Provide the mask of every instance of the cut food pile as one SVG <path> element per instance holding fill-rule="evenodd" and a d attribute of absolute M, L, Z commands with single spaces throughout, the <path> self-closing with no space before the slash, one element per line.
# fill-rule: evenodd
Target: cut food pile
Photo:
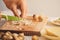
<path fill-rule="evenodd" d="M 3 40 L 24 40 L 25 38 L 25 37 L 24 33 L 18 33 L 20 34 L 15 33 L 7 32 L 6 33 L 0 32 L 0 38 Z M 32 40 L 39 40 L 39 36 L 35 35 L 33 35 L 32 38 Z"/>
<path fill-rule="evenodd" d="M 24 40 L 24 33 L 18 33 L 20 34 L 14 33 L 13 34 L 10 32 L 5 32 L 7 33 L 0 32 L 0 38 L 3 40 Z"/>

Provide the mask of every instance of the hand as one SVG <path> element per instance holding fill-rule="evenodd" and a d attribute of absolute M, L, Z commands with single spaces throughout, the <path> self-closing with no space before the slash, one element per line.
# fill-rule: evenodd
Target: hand
<path fill-rule="evenodd" d="M 25 17 L 27 12 L 27 7 L 25 1 L 26 0 L 3 0 L 7 7 L 8 8 L 13 11 L 14 15 L 18 17 L 20 17 L 20 15 L 18 15 L 18 13 L 17 9 L 19 9 L 21 12 L 21 17 Z"/>

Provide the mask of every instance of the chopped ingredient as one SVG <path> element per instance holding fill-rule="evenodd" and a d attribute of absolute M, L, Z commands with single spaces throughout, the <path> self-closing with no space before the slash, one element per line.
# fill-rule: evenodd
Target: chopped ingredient
<path fill-rule="evenodd" d="M 19 18 L 15 16 L 14 16 L 2 15 L 2 18 L 4 18 L 9 21 L 18 21 L 22 19 L 23 18 Z"/>

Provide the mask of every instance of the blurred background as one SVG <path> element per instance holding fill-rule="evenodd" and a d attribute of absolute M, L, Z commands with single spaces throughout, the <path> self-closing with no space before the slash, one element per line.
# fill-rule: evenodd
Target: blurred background
<path fill-rule="evenodd" d="M 28 11 L 28 15 L 36 14 L 40 14 L 38 15 L 42 14 L 53 17 L 60 17 L 60 0 L 25 0 L 27 1 Z M 7 8 L 3 2 L 4 1 L 0 0 L 0 11 L 2 11 L 9 15 L 13 15 L 12 12 L 8 9 Z"/>

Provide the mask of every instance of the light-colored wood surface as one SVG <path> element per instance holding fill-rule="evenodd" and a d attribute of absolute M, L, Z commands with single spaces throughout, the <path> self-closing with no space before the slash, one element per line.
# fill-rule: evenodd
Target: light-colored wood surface
<path fill-rule="evenodd" d="M 0 29 L 7 30 L 21 30 L 22 27 L 22 30 L 29 31 L 40 31 L 42 28 L 43 27 L 46 25 L 47 21 L 48 20 L 44 17 L 40 17 L 42 18 L 42 21 L 41 22 L 33 21 L 33 17 L 29 16 L 28 18 L 27 16 L 27 20 L 30 20 L 28 23 L 32 21 L 32 24 L 31 22 L 32 25 L 25 25 L 23 22 L 22 24 L 19 20 L 20 23 L 17 25 L 15 25 L 11 23 L 13 21 L 7 21 Z"/>

